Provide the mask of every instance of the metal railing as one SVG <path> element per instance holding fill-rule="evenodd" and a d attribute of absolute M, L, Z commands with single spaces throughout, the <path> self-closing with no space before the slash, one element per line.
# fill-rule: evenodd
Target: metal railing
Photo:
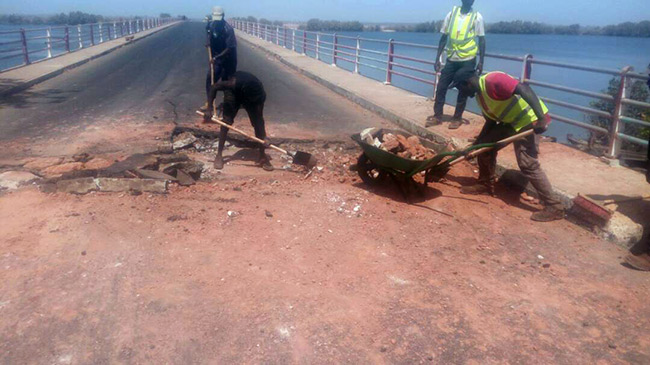
<path fill-rule="evenodd" d="M 648 80 L 648 75 L 633 72 L 633 67 L 626 67 L 621 70 L 608 69 L 534 59 L 532 54 L 520 56 L 493 54 L 487 53 L 486 58 L 520 63 L 520 80 L 527 84 L 569 94 L 587 97 L 612 103 L 614 107 L 612 113 L 572 103 L 545 97 L 541 97 L 546 103 L 609 120 L 609 127 L 605 128 L 576 120 L 565 115 L 549 114 L 553 120 L 582 128 L 598 134 L 607 135 L 609 142 L 607 157 L 616 158 L 620 155 L 622 143 L 626 141 L 643 146 L 649 146 L 647 141 L 623 133 L 625 124 L 634 124 L 650 128 L 650 122 L 625 116 L 625 109 L 630 106 L 644 108 L 650 111 L 650 103 L 630 99 L 630 90 L 634 80 Z M 334 33 L 312 32 L 264 24 L 233 20 L 232 24 L 236 29 L 294 51 L 324 61 L 323 56 L 330 60 L 333 66 L 339 66 L 340 61 L 351 65 L 351 72 L 360 74 L 360 65 L 372 70 L 385 72 L 384 84 L 388 85 L 392 84 L 394 75 L 432 86 L 434 95 L 441 74 L 434 71 L 435 60 L 415 57 L 396 52 L 396 47 L 422 50 L 437 51 L 437 46 L 396 41 L 344 36 Z M 542 65 L 548 67 L 575 70 L 619 78 L 620 92 L 615 96 L 532 79 L 533 65 Z"/>
<path fill-rule="evenodd" d="M 4 31 L 0 31 L 0 61 L 7 60 L 22 59 L 10 66 L 0 70 L 3 72 L 79 50 L 97 45 L 108 41 L 127 36 L 165 25 L 176 20 L 172 18 L 145 18 L 139 19 L 70 26 L 57 26 L 53 27 Z"/>

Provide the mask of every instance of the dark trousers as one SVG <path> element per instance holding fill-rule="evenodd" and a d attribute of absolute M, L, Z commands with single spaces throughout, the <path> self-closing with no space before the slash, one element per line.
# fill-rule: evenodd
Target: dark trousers
<path fill-rule="evenodd" d="M 532 134 L 524 139 L 513 142 L 514 146 L 517 162 L 520 169 L 523 174 L 530 182 L 539 194 L 540 200 L 545 206 L 552 206 L 561 207 L 560 201 L 556 199 L 553 193 L 551 185 L 538 160 L 539 152 L 539 144 L 540 136 L 537 134 Z M 475 144 L 493 143 L 515 135 L 517 132 L 509 125 L 488 120 L 476 141 Z M 492 181 L 496 180 L 496 171 L 498 148 L 478 156 L 479 174 L 479 179 L 483 182 Z M 529 125 L 519 132 L 523 132 L 533 127 Z"/>
<path fill-rule="evenodd" d="M 442 68 L 440 79 L 437 88 L 434 109 L 434 116 L 442 116 L 447 92 L 449 87 L 453 80 L 456 73 L 462 70 L 467 69 L 476 70 L 476 58 L 472 60 L 460 62 L 448 61 L 443 69 Z M 454 115 L 454 118 L 461 118 L 466 107 L 468 96 L 459 91 L 457 99 L 456 108 Z"/>
<path fill-rule="evenodd" d="M 265 129 L 265 122 L 263 114 L 265 101 L 265 96 L 255 103 L 244 103 L 243 105 L 237 101 L 233 93 L 228 91 L 224 95 L 224 121 L 229 124 L 232 125 L 238 112 L 241 107 L 245 109 L 249 117 L 251 124 L 254 128 L 256 137 L 263 140 L 267 137 Z"/>

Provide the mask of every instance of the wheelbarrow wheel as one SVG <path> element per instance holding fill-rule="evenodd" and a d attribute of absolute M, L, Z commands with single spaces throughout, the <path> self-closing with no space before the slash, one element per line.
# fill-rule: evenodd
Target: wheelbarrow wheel
<path fill-rule="evenodd" d="M 388 175 L 385 171 L 383 171 L 364 154 L 359 157 L 357 164 L 357 170 L 359 175 L 363 182 L 369 185 L 373 186 L 377 186 L 385 180 Z"/>

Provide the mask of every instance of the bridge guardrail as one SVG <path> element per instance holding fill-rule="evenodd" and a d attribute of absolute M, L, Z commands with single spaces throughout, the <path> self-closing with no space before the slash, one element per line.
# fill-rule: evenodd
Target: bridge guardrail
<path fill-rule="evenodd" d="M 16 58 L 22 58 L 22 63 L 4 69 L 0 69 L 0 73 L 22 67 L 34 63 L 93 46 L 112 40 L 124 37 L 167 24 L 176 20 L 173 18 L 146 18 L 130 20 L 68 26 L 61 26 L 5 31 L 0 31 L 0 56 L 0 60 Z"/>
<path fill-rule="evenodd" d="M 606 155 L 610 158 L 616 158 L 620 155 L 622 142 L 626 141 L 643 146 L 648 146 L 648 141 L 623 133 L 623 126 L 628 123 L 650 128 L 650 122 L 625 116 L 626 106 L 642 107 L 650 112 L 650 103 L 629 99 L 633 80 L 648 80 L 648 75 L 633 72 L 633 68 L 628 66 L 620 70 L 610 69 L 535 59 L 531 54 L 520 56 L 487 53 L 485 57 L 521 63 L 520 80 L 524 83 L 565 93 L 611 102 L 615 107 L 612 113 L 572 103 L 544 97 L 541 98 L 547 103 L 609 120 L 609 127 L 605 128 L 576 120 L 567 116 L 550 114 L 552 119 L 597 133 L 608 135 L 609 145 Z M 423 84 L 432 85 L 435 92 L 441 73 L 423 67 L 433 67 L 435 60 L 407 56 L 396 52 L 396 46 L 417 48 L 423 50 L 438 50 L 437 46 L 396 41 L 344 36 L 333 33 L 313 32 L 238 20 L 233 20 L 232 24 L 238 30 L 322 61 L 324 55 L 331 59 L 333 66 L 338 66 L 339 62 L 352 64 L 354 73 L 360 74 L 359 65 L 385 72 L 385 84 L 390 85 L 394 74 Z M 615 96 L 532 79 L 533 64 L 600 74 L 619 78 L 619 93 Z M 364 44 L 383 44 L 384 50 L 373 48 L 364 48 Z M 340 39 L 346 39 L 356 46 L 342 43 Z"/>

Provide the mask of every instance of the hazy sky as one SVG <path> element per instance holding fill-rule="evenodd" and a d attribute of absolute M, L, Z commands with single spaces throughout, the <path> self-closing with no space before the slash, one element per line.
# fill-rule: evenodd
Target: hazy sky
<path fill-rule="evenodd" d="M 460 0 L 327 0 L 282 0 L 278 1 L 264 0 L 250 1 L 246 0 L 86 0 L 0 0 L 0 13 L 47 14 L 77 10 L 104 15 L 155 15 L 165 11 L 174 15 L 183 14 L 196 19 L 207 13 L 213 5 L 222 5 L 226 10 L 227 16 L 249 16 L 263 17 L 273 20 L 305 20 L 312 18 L 346 20 L 359 20 L 363 22 L 416 22 L 441 19 L 453 5 L 460 3 Z M 475 6 L 484 16 L 487 22 L 517 19 L 537 21 L 554 24 L 580 23 L 584 25 L 600 25 L 650 19 L 650 0 L 480 0 L 476 0 Z"/>

